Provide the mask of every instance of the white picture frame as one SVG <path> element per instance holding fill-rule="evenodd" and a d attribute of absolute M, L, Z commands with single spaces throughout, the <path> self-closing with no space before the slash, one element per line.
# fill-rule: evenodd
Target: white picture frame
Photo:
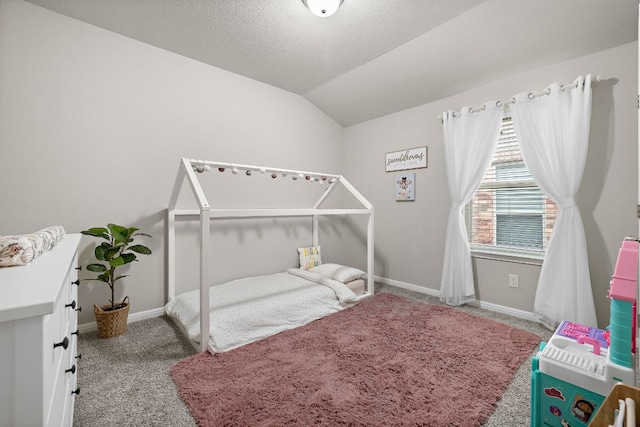
<path fill-rule="evenodd" d="M 388 172 L 423 168 L 427 168 L 428 162 L 428 153 L 427 146 L 413 148 L 392 152 L 386 153 L 385 158 L 385 171 Z"/>
<path fill-rule="evenodd" d="M 395 198 L 397 202 L 406 201 L 415 201 L 415 172 L 405 172 L 396 175 L 395 180 Z"/>

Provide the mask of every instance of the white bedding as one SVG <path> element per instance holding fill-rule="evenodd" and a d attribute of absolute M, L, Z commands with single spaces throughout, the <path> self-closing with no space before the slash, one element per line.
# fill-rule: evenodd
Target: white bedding
<path fill-rule="evenodd" d="M 249 277 L 235 280 L 216 286 L 210 286 L 210 334 L 209 347 L 215 352 L 224 352 L 285 330 L 292 329 L 341 310 L 352 305 L 357 299 L 356 294 L 342 283 L 312 271 L 290 268 L 285 272 L 264 276 Z M 165 306 L 166 313 L 180 323 L 189 337 L 197 343 L 200 339 L 199 306 L 199 291 L 195 290 L 174 297 Z"/>

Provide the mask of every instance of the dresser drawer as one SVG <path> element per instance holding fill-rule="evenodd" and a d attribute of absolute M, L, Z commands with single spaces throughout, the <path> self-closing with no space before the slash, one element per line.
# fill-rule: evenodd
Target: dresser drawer
<path fill-rule="evenodd" d="M 75 357 L 77 350 L 77 340 L 74 338 L 70 340 L 70 344 L 63 354 L 61 364 L 57 373 L 57 376 L 49 410 L 49 414 L 44 425 L 53 427 L 62 426 L 70 426 L 71 424 L 62 420 L 72 420 L 73 402 L 75 395 L 74 391 L 77 383 L 78 368 Z"/>
<path fill-rule="evenodd" d="M 73 403 L 72 387 L 76 385 L 77 369 L 75 356 L 77 352 L 77 311 L 79 307 L 77 299 L 78 289 L 76 285 L 78 278 L 77 269 L 77 253 L 62 283 L 60 295 L 55 304 L 54 312 L 44 318 L 44 359 L 43 380 L 44 426 L 52 426 L 71 425 L 64 424 L 63 420 L 67 415 L 69 405 Z"/>
<path fill-rule="evenodd" d="M 78 292 L 79 284 L 77 262 L 77 253 L 73 260 L 72 268 L 69 272 L 69 276 L 63 287 L 66 297 L 67 304 L 71 305 L 64 311 L 67 320 L 70 333 L 74 332 L 78 330 L 78 321 L 77 323 L 78 313 L 81 309 L 78 298 Z"/>
<path fill-rule="evenodd" d="M 77 280 L 77 251 L 81 238 L 79 234 L 68 235 L 50 251 L 42 255 L 28 266 L 0 269 L 0 279 L 4 293 L 0 301 L 0 335 L 6 345 L 0 346 L 0 426 L 72 427 L 73 410 L 77 373 L 64 372 L 77 362 L 77 335 L 72 334 L 77 330 L 77 298 L 78 286 L 71 283 Z"/>
<path fill-rule="evenodd" d="M 65 398 L 64 403 L 64 411 L 62 419 L 63 421 L 62 426 L 72 426 L 74 409 L 75 397 L 79 391 L 77 386 L 78 370 L 78 360 L 76 357 L 78 351 L 77 346 L 77 337 L 74 337 L 72 350 L 70 354 L 70 359 L 67 366 L 75 366 L 75 372 L 66 373 L 66 390 L 64 394 Z"/>
<path fill-rule="evenodd" d="M 43 400 L 45 413 L 44 424 L 53 426 L 60 425 L 64 412 L 64 403 L 69 375 L 76 375 L 64 370 L 70 369 L 73 364 L 77 339 L 76 335 L 72 335 L 72 327 L 75 327 L 77 315 L 75 309 L 77 303 L 73 298 L 73 293 L 71 283 L 74 274 L 70 270 L 64 279 L 61 293 L 55 305 L 54 312 L 44 318 L 44 351 L 45 355 L 43 372 L 44 378 Z"/>
<path fill-rule="evenodd" d="M 43 341 L 42 346 L 43 358 L 42 362 L 43 366 L 42 371 L 43 379 L 43 397 L 45 405 L 45 419 L 49 418 L 50 409 L 52 398 L 56 390 L 56 384 L 58 377 L 57 373 L 62 365 L 64 354 L 70 346 L 71 342 L 68 336 L 68 322 L 64 312 L 65 308 L 64 305 L 65 295 L 61 295 L 56 302 L 53 314 L 44 316 L 43 321 Z"/>

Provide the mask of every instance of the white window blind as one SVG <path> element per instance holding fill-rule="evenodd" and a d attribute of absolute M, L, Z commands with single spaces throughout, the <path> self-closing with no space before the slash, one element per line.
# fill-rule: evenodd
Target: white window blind
<path fill-rule="evenodd" d="M 511 118 L 505 118 L 502 123 L 500 135 L 492 161 L 483 179 L 480 187 L 466 208 L 467 227 L 472 250 L 482 252 L 494 252 L 519 256 L 541 256 L 546 249 L 557 214 L 557 206 L 543 194 L 531 176 L 522 159 Z"/>

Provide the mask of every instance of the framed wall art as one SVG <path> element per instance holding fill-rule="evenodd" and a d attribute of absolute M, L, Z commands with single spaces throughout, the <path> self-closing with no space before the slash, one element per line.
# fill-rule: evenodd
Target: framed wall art
<path fill-rule="evenodd" d="M 386 153 L 385 160 L 385 171 L 388 172 L 423 168 L 427 168 L 427 146 L 419 147 L 394 152 Z"/>
<path fill-rule="evenodd" d="M 409 173 L 402 173 L 396 175 L 395 184 L 395 193 L 396 201 L 411 201 L 415 200 L 415 173 L 411 172 Z"/>

